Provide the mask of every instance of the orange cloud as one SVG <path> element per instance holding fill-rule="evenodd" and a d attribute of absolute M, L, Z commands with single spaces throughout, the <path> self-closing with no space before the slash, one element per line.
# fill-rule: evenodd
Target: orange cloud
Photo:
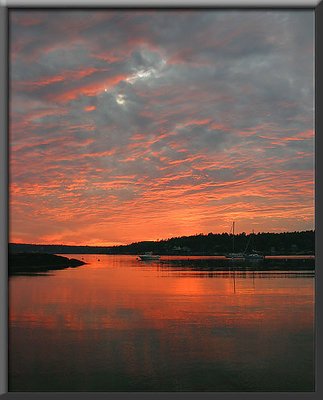
<path fill-rule="evenodd" d="M 51 100 L 60 101 L 64 103 L 71 101 L 82 95 L 87 96 L 93 96 L 105 90 L 108 90 L 127 78 L 127 75 L 123 74 L 120 74 L 103 80 L 99 82 L 95 83 L 81 85 L 78 87 L 73 89 L 69 89 L 60 93 L 54 94 L 50 94 L 46 97 Z"/>
<path fill-rule="evenodd" d="M 90 112 L 95 110 L 97 108 L 94 106 L 87 106 L 83 109 L 87 112 Z"/>

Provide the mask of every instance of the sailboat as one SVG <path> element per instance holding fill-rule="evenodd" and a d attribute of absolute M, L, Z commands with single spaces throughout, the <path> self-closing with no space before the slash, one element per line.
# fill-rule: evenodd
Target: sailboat
<path fill-rule="evenodd" d="M 235 230 L 234 232 L 235 226 L 235 222 L 233 222 L 232 225 L 232 252 L 225 255 L 226 258 L 233 259 L 244 259 L 244 254 L 240 252 L 240 253 L 235 252 L 234 250 L 235 245 L 234 241 L 235 237 Z"/>
<path fill-rule="evenodd" d="M 247 260 L 263 260 L 264 258 L 265 257 L 261 254 L 260 254 L 253 249 L 253 246 L 251 246 L 251 250 L 248 254 L 247 251 L 250 242 L 254 237 L 254 231 L 253 229 L 251 236 L 250 234 L 249 240 L 246 247 L 244 254 L 244 258 Z"/>

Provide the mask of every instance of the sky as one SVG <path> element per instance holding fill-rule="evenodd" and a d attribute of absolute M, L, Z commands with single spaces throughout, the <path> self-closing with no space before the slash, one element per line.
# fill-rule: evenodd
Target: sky
<path fill-rule="evenodd" d="M 10 10 L 9 120 L 10 242 L 21 243 L 96 245 L 119 245 L 144 240 L 158 240 L 176 236 L 229 232 L 234 220 L 236 232 L 281 232 L 314 229 L 314 12 L 303 10 L 252 11 L 248 10 L 108 10 Z"/>

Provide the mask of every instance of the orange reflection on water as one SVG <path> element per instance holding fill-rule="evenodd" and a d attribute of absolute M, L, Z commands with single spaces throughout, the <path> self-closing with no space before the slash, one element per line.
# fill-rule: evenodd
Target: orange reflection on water
<path fill-rule="evenodd" d="M 98 262 L 96 256 L 84 256 L 92 262 L 76 270 L 72 269 L 57 271 L 51 276 L 27 277 L 15 277 L 11 280 L 10 301 L 10 320 L 12 324 L 26 322 L 38 323 L 44 327 L 62 326 L 72 329 L 98 329 L 109 326 L 120 329 L 142 324 L 161 327 L 166 321 L 177 320 L 207 324 L 211 321 L 204 316 L 227 319 L 240 325 L 259 319 L 272 328 L 273 324 L 282 323 L 291 327 L 301 318 L 304 323 L 313 321 L 313 312 L 302 313 L 303 309 L 313 304 L 313 279 L 289 279 L 278 277 L 259 278 L 254 274 L 247 279 L 231 273 L 226 276 L 204 279 L 183 274 L 177 276 L 170 271 L 163 272 L 150 265 L 142 265 L 133 257 L 99 256 L 102 261 Z M 283 321 L 278 317 L 285 312 Z"/>
<path fill-rule="evenodd" d="M 31 343 L 37 336 L 37 331 L 42 332 L 39 344 L 47 336 L 50 343 L 64 343 L 68 340 L 74 340 L 69 344 L 76 357 L 89 357 L 86 362 L 92 365 L 93 358 L 102 360 L 101 368 L 106 368 L 110 365 L 121 365 L 123 373 L 133 377 L 160 374 L 160 369 L 175 370 L 182 364 L 194 366 L 197 362 L 238 366 L 242 364 L 249 367 L 258 365 L 259 361 L 268 369 L 270 360 L 275 359 L 277 371 L 284 368 L 302 351 L 311 359 L 308 348 L 313 341 L 314 301 L 314 279 L 310 277 L 289 278 L 285 276 L 230 273 L 203 278 L 203 272 L 193 273 L 186 270 L 178 271 L 156 263 L 148 264 L 138 262 L 134 256 L 98 256 L 82 256 L 89 264 L 79 268 L 56 271 L 51 275 L 35 277 L 14 277 L 10 279 L 10 322 L 11 332 L 15 332 L 14 328 L 27 330 Z M 18 349 L 24 339 L 14 335 L 13 341 Z M 48 343 L 44 342 L 42 351 L 50 358 Z M 299 343 L 299 337 L 306 338 L 306 352 Z M 82 353 L 84 347 L 89 354 Z"/>

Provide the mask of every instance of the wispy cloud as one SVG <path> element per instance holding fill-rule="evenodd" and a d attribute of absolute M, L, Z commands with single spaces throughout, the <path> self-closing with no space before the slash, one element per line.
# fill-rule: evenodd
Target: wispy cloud
<path fill-rule="evenodd" d="M 10 18 L 10 240 L 37 243 L 113 244 L 191 234 L 227 231 L 234 218 L 240 231 L 278 231 L 312 229 L 314 225 L 314 102 L 313 95 L 314 13 L 310 11 L 210 11 L 86 10 L 34 11 L 11 10 Z"/>

